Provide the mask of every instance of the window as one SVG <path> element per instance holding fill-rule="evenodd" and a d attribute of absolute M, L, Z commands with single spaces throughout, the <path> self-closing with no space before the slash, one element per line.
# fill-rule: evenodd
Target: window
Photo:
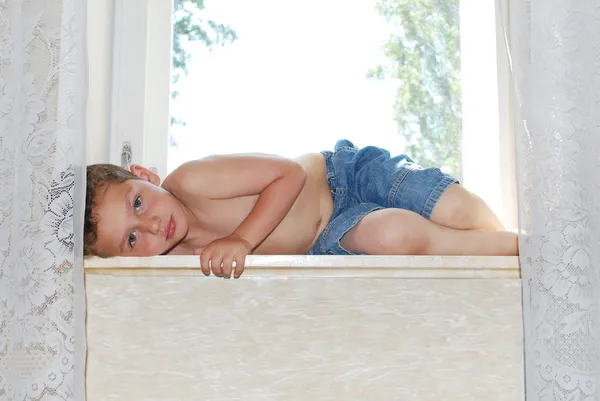
<path fill-rule="evenodd" d="M 445 0 L 445 8 L 436 8 L 433 1 L 416 3 L 400 1 L 365 0 L 354 2 L 342 0 L 312 0 L 300 1 L 260 0 L 252 2 L 241 0 L 198 1 L 175 0 L 175 63 L 178 68 L 186 53 L 188 74 L 182 74 L 182 68 L 173 69 L 177 79 L 173 90 L 179 94 L 172 102 L 172 116 L 186 123 L 172 125 L 168 167 L 170 171 L 184 161 L 215 153 L 230 153 L 260 151 L 292 157 L 303 153 L 331 149 L 337 139 L 347 138 L 359 145 L 379 145 L 395 153 L 407 153 L 424 165 L 440 165 L 447 171 L 460 177 L 460 147 L 461 121 L 459 13 L 458 0 Z M 186 41 L 190 37 L 201 36 L 201 40 Z M 402 13 L 410 14 L 411 20 L 404 20 Z M 204 35 L 197 35 L 194 29 L 203 31 Z M 176 25 L 185 22 L 185 30 Z M 224 25 L 214 30 L 214 24 Z"/>
<path fill-rule="evenodd" d="M 134 161 L 155 168 L 163 176 L 181 163 L 210 154 L 260 151 L 291 157 L 307 152 L 331 149 L 337 139 L 348 138 L 360 146 L 371 144 L 386 147 L 393 153 L 407 153 L 424 165 L 434 164 L 461 177 L 462 184 L 485 199 L 508 227 L 516 227 L 516 206 L 512 144 L 511 85 L 500 10 L 508 22 L 508 4 L 486 0 L 453 0 L 429 2 L 444 6 L 443 10 L 419 9 L 418 4 L 397 0 L 364 0 L 356 3 L 342 0 L 259 0 L 252 2 L 241 0 L 116 0 L 115 11 L 115 39 L 113 82 L 111 160 L 116 160 L 123 141 L 132 142 Z M 385 8 L 410 3 L 403 10 L 414 21 L 428 21 L 419 33 Z M 170 82 L 171 40 L 174 31 L 177 36 L 174 51 L 176 82 Z M 396 68 L 400 57 L 413 57 L 404 69 Z M 419 75 L 417 63 L 430 63 Z M 414 41 L 424 35 L 433 41 Z M 430 52 L 423 58 L 422 47 Z"/>

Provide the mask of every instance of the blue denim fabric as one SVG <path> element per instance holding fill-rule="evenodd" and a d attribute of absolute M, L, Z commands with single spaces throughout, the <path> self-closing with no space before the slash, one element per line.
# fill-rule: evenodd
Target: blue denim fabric
<path fill-rule="evenodd" d="M 334 203 L 333 214 L 328 224 L 320 235 L 315 245 L 307 254 L 312 255 L 348 255 L 352 254 L 340 245 L 340 239 L 368 213 L 385 208 L 399 208 L 413 211 L 429 219 L 433 209 L 444 191 L 451 185 L 458 182 L 455 178 L 443 173 L 438 168 L 423 168 L 416 164 L 406 155 L 391 157 L 387 150 L 372 146 L 359 149 L 347 140 L 340 140 L 336 144 L 333 152 L 327 151 L 321 152 L 325 156 L 327 177 Z"/>

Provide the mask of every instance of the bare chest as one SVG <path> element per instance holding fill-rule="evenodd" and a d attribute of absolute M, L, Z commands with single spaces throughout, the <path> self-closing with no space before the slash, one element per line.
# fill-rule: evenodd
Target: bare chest
<path fill-rule="evenodd" d="M 243 221 L 251 212 L 259 196 L 248 196 L 246 197 L 239 197 L 230 199 L 210 200 L 204 200 L 196 206 L 190 209 L 197 220 L 196 229 L 205 235 L 198 236 L 211 240 L 224 237 L 231 234 Z"/>

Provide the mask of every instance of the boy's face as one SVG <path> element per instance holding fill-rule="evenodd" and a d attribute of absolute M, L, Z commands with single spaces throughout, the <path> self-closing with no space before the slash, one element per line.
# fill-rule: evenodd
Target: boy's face
<path fill-rule="evenodd" d="M 109 256 L 153 256 L 162 254 L 173 248 L 185 238 L 189 229 L 186 209 L 174 196 L 159 186 L 161 180 L 155 174 L 140 166 L 132 166 L 130 171 L 141 179 L 139 180 L 132 179 L 120 184 L 109 185 L 99 199 L 99 203 L 93 213 L 98 216 L 97 240 L 94 246 L 98 253 Z"/>

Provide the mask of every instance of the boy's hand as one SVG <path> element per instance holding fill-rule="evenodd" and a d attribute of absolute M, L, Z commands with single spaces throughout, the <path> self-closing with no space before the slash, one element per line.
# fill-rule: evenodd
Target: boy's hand
<path fill-rule="evenodd" d="M 235 261 L 234 277 L 239 278 L 244 270 L 245 260 L 246 256 L 252 252 L 253 248 L 249 241 L 236 234 L 231 235 L 213 241 L 200 251 L 200 263 L 202 272 L 207 276 L 210 275 L 211 268 L 214 275 L 219 277 L 230 278 L 233 268 L 233 262 Z M 197 255 L 198 249 L 195 253 Z"/>

